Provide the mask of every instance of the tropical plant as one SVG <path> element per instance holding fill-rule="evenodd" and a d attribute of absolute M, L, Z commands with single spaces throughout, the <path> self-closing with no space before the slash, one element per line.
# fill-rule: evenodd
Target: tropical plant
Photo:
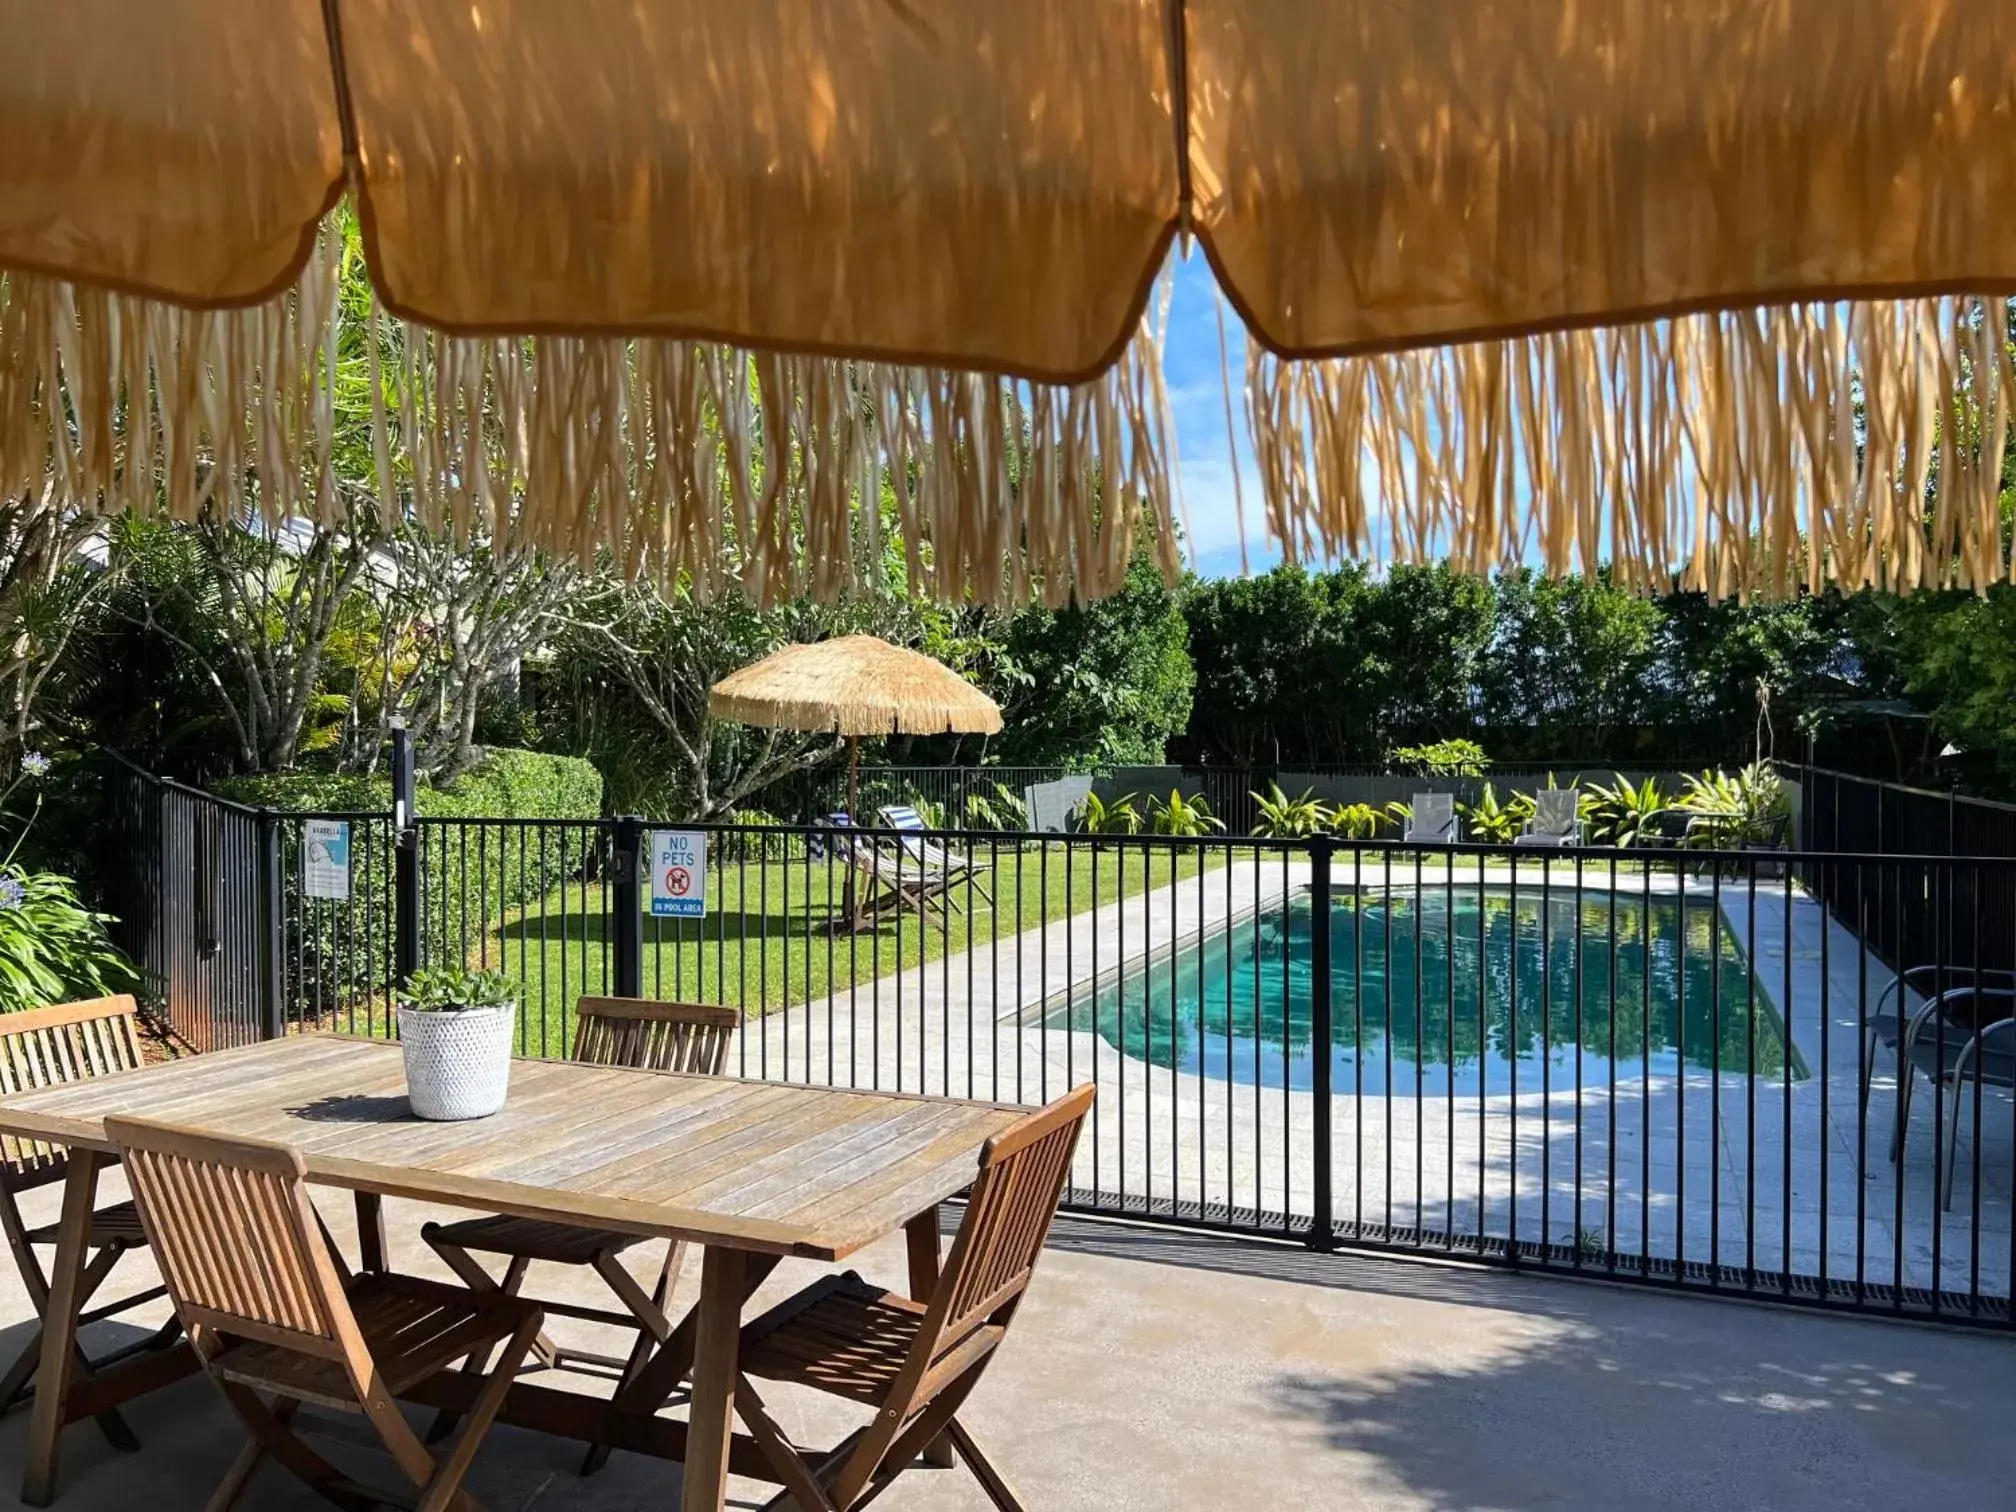
<path fill-rule="evenodd" d="M 516 1004 L 521 988 L 504 972 L 496 970 L 476 970 L 456 965 L 418 969 L 411 976 L 402 998 L 405 1005 L 416 1010 L 440 1012 L 462 1012 Z"/>
<path fill-rule="evenodd" d="M 1304 838 L 1327 832 L 1334 822 L 1330 806 L 1313 797 L 1313 790 L 1306 789 L 1296 797 L 1290 799 L 1277 783 L 1272 783 L 1267 794 L 1252 793 L 1258 815 L 1252 831 L 1255 836 L 1273 838 Z"/>
<path fill-rule="evenodd" d="M 70 878 L 47 872 L 30 872 L 10 864 L 0 865 L 0 1011 L 7 1012 L 134 990 L 138 974 L 110 941 L 105 928 L 112 918 L 84 907 Z"/>
<path fill-rule="evenodd" d="M 1534 812 L 1534 801 L 1525 794 L 1515 794 L 1508 800 L 1501 803 L 1491 783 L 1486 782 L 1475 804 L 1458 804 L 1458 810 L 1467 821 L 1474 839 L 1485 843 L 1510 844 L 1517 838 Z"/>
<path fill-rule="evenodd" d="M 729 861 L 765 861 L 794 859 L 805 854 L 805 836 L 780 816 L 752 806 L 740 806 L 729 816 L 733 824 L 741 827 L 718 831 L 710 837 L 710 860 Z"/>
<path fill-rule="evenodd" d="M 1202 795 L 1186 797 L 1179 789 L 1172 789 L 1167 800 L 1151 800 L 1149 808 L 1150 828 L 1154 834 L 1179 837 L 1196 837 L 1225 830 L 1225 825 L 1211 811 L 1208 803 Z"/>
<path fill-rule="evenodd" d="M 1022 797 L 1006 784 L 998 781 L 992 784 L 992 793 L 971 792 L 965 799 L 965 827 L 972 830 L 1020 831 L 1027 828 L 1027 809 Z"/>
<path fill-rule="evenodd" d="M 1336 835 L 1347 840 L 1367 840 L 1376 838 L 1383 826 L 1404 824 L 1410 813 L 1406 805 L 1395 803 L 1382 811 L 1363 801 L 1349 804 L 1340 804 L 1331 810 L 1328 828 Z"/>
<path fill-rule="evenodd" d="M 911 806 L 916 812 L 927 830 L 936 831 L 948 828 L 948 803 L 944 800 L 919 796 L 913 799 Z M 878 817 L 874 822 L 878 825 L 886 822 Z"/>
<path fill-rule="evenodd" d="M 1128 793 L 1105 802 L 1094 792 L 1087 795 L 1080 811 L 1080 822 L 1084 832 L 1097 835 L 1135 835 L 1142 832 L 1143 820 L 1136 794 Z"/>
<path fill-rule="evenodd" d="M 1388 754 L 1389 767 L 1418 776 L 1440 778 L 1481 776 L 1489 765 L 1489 759 L 1481 745 L 1466 739 L 1455 739 L 1414 746 L 1398 747 Z"/>
<path fill-rule="evenodd" d="M 1721 771 L 1707 771 L 1685 777 L 1686 787 L 1677 805 L 1697 817 L 1689 829 L 1703 844 L 1728 845 L 1765 842 L 1774 839 L 1790 805 L 1781 779 L 1766 763 L 1754 762 L 1734 774 Z"/>
<path fill-rule="evenodd" d="M 1619 774 L 1611 785 L 1592 784 L 1584 801 L 1588 805 L 1589 831 L 1591 843 L 1626 848 L 1640 843 L 1652 834 L 1654 816 L 1671 805 L 1656 777 L 1649 776 L 1636 786 Z"/>

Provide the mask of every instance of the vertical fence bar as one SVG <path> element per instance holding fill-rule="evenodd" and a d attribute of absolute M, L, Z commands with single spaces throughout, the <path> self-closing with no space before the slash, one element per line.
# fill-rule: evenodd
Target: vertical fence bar
<path fill-rule="evenodd" d="M 1311 1080 L 1313 1103 L 1313 1210 L 1309 1247 L 1327 1253 L 1335 1248 L 1333 1199 L 1332 1086 L 1333 999 L 1331 881 L 1335 841 L 1327 835 L 1310 840 L 1312 1041 Z"/>
<path fill-rule="evenodd" d="M 282 895 L 280 819 L 273 811 L 261 808 L 256 819 L 258 895 L 257 904 L 258 925 L 257 960 L 261 1036 L 270 1040 L 282 1037 L 286 1028 L 284 917 Z"/>
<path fill-rule="evenodd" d="M 617 996 L 639 997 L 643 996 L 641 866 L 642 820 L 632 814 L 615 819 L 610 861 L 611 875 L 610 899 L 613 958 L 613 991 Z"/>
<path fill-rule="evenodd" d="M 414 765 L 410 734 L 402 725 L 392 730 L 392 761 L 394 856 L 393 987 L 403 986 L 420 966 L 422 888 L 420 877 L 419 833 L 416 821 Z"/>

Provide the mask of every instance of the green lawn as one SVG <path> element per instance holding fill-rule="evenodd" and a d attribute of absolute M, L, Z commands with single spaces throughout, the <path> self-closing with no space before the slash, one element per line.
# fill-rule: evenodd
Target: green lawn
<path fill-rule="evenodd" d="M 727 1004 L 757 1014 L 988 943 L 1199 872 L 1196 852 L 1104 852 L 1078 845 L 988 854 L 979 848 L 975 858 L 996 862 L 980 879 L 993 901 L 968 884 L 955 888 L 950 933 L 910 912 L 883 915 L 871 929 L 858 933 L 835 929 L 846 872 L 840 865 L 807 859 L 731 861 L 710 868 L 709 915 L 700 920 L 643 919 L 643 989 L 647 996 Z M 469 963 L 497 967 L 525 984 L 521 1047 L 530 1054 L 564 1055 L 575 998 L 612 989 L 611 923 L 600 884 L 569 883 L 508 917 L 502 927 L 467 941 Z M 1207 866 L 1223 865 L 1223 850 L 1212 852 Z"/>

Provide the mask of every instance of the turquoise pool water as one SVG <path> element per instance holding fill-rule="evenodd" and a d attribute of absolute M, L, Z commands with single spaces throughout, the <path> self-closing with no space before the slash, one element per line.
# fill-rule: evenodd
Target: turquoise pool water
<path fill-rule="evenodd" d="M 1721 912 L 1706 901 L 1620 893 L 1459 888 L 1453 897 L 1430 886 L 1417 895 L 1339 894 L 1332 907 L 1332 1084 L 1339 1092 L 1390 1085 L 1437 1093 L 1531 1091 L 1546 1078 L 1558 1086 L 1666 1074 L 1686 1066 L 1800 1081 L 1806 1073 Z M 1130 1056 L 1205 1078 L 1307 1089 L 1313 1078 L 1311 910 L 1305 896 L 1230 925 L 1054 1013 L 1050 1021 L 1092 1031 Z"/>

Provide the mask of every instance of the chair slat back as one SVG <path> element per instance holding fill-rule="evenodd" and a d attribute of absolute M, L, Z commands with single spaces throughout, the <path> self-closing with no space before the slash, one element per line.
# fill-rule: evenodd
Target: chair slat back
<path fill-rule="evenodd" d="M 930 1346 L 935 1355 L 954 1345 L 1025 1289 L 1055 1216 L 1069 1172 L 1076 1142 L 1095 1096 L 1095 1086 L 1086 1083 L 989 1141 L 980 1157 L 980 1173 L 968 1199 L 966 1212 L 931 1304 L 939 1326 Z"/>
<path fill-rule="evenodd" d="M 151 1244 L 184 1324 L 252 1338 L 328 1358 L 343 1358 L 347 1344 L 361 1350 L 356 1326 L 304 1192 L 305 1166 L 298 1152 L 285 1145 L 217 1137 L 148 1120 L 107 1117 L 106 1135 L 118 1147 Z"/>
<path fill-rule="evenodd" d="M 1410 839 L 1453 840 L 1455 828 L 1454 795 L 1449 793 L 1427 792 L 1413 795 L 1410 807 L 1411 820 L 1405 838 Z"/>
<path fill-rule="evenodd" d="M 578 1004 L 574 1061 L 600 1065 L 717 1075 L 724 1071 L 742 1017 L 733 1009 L 717 1006 L 610 997 L 583 997 Z"/>
<path fill-rule="evenodd" d="M 0 1096 L 74 1082 L 138 1068 L 142 1063 L 135 999 L 127 994 L 0 1016 Z M 68 1162 L 65 1148 L 12 1135 L 0 1137 L 0 1189 L 16 1193 L 63 1178 Z"/>
<path fill-rule="evenodd" d="M 1535 808 L 1533 822 L 1535 832 L 1552 835 L 1566 835 L 1577 827 L 1579 803 L 1579 789 L 1541 789 L 1534 794 Z"/>

